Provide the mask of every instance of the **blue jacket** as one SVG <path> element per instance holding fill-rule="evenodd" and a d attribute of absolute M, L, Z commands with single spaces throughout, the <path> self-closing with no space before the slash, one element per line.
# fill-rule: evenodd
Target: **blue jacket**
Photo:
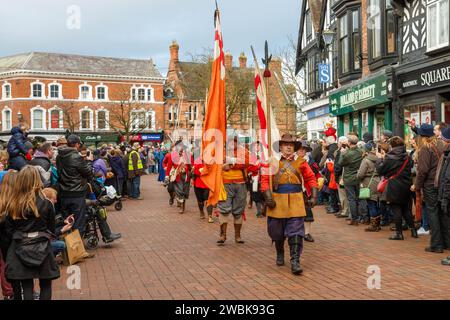
<path fill-rule="evenodd" d="M 11 129 L 11 137 L 8 143 L 7 147 L 7 151 L 9 155 L 9 168 L 12 169 L 19 170 L 27 164 L 27 162 L 23 156 L 27 154 L 28 150 L 25 147 L 25 143 L 27 139 L 23 132 L 21 131 L 19 127 L 15 127 Z"/>
<path fill-rule="evenodd" d="M 117 156 L 111 157 L 112 156 L 108 156 L 111 169 L 115 176 L 119 179 L 124 178 L 125 176 L 126 171 L 121 157 Z"/>

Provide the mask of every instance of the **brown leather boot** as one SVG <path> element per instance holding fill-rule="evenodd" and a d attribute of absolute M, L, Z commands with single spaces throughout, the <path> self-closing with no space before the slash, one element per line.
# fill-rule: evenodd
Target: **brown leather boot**
<path fill-rule="evenodd" d="M 180 203 L 180 207 L 179 214 L 183 214 L 185 210 L 185 205 L 186 201 L 184 200 Z"/>
<path fill-rule="evenodd" d="M 378 217 L 372 218 L 370 218 L 370 226 L 364 230 L 367 232 L 377 232 L 381 230 L 380 223 L 381 218 L 379 215 Z"/>
<path fill-rule="evenodd" d="M 227 223 L 224 223 L 220 225 L 220 237 L 218 241 L 217 242 L 218 244 L 222 244 L 226 241 L 226 237 Z"/>
<path fill-rule="evenodd" d="M 235 241 L 236 243 L 243 244 L 244 242 L 241 238 L 241 232 L 242 224 L 234 224 L 235 234 Z"/>

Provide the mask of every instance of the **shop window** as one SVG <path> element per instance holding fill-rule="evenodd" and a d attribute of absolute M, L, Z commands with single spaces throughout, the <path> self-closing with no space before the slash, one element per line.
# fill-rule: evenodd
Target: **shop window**
<path fill-rule="evenodd" d="M 417 127 L 424 123 L 432 124 L 436 124 L 436 114 L 434 105 L 431 102 L 430 104 L 426 104 L 410 106 L 404 106 L 404 118 L 410 120 L 414 122 Z M 413 135 L 413 133 L 407 124 L 405 124 L 405 141 L 407 142 L 407 146 L 410 147 L 410 140 Z"/>
<path fill-rule="evenodd" d="M 432 51 L 449 45 L 449 0 L 427 0 L 427 51 Z"/>

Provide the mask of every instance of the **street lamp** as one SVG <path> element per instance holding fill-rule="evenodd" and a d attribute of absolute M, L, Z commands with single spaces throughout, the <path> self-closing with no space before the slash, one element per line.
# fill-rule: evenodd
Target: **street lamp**
<path fill-rule="evenodd" d="M 19 110 L 17 114 L 19 122 L 20 123 L 24 122 L 23 121 L 23 115 L 20 110 Z"/>
<path fill-rule="evenodd" d="M 332 44 L 334 38 L 335 32 L 332 30 L 327 29 L 322 32 L 322 37 L 325 44 L 326 45 L 328 46 Z"/>

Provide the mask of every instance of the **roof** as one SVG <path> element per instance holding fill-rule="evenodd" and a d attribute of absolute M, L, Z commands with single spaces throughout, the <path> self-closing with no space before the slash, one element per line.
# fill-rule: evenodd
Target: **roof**
<path fill-rule="evenodd" d="M 31 52 L 0 58 L 0 72 L 17 70 L 41 72 L 49 72 L 66 73 L 111 76 L 139 77 L 160 78 L 164 78 L 154 64 L 152 59 L 145 60 L 90 56 L 53 53 Z"/>

